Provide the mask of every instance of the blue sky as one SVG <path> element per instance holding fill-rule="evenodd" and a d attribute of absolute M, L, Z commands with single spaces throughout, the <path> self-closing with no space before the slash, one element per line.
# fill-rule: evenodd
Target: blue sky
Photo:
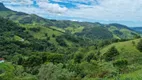
<path fill-rule="evenodd" d="M 52 19 L 65 20 L 80 21 L 97 22 L 106 23 L 104 24 L 113 23 L 119 23 L 124 24 L 130 27 L 138 26 L 136 27 L 142 26 L 142 0 L 0 0 L 1 3 L 2 1 L 5 5 L 7 7 L 13 10 L 18 11 L 19 11 L 31 14 L 36 14 L 45 18 Z"/>

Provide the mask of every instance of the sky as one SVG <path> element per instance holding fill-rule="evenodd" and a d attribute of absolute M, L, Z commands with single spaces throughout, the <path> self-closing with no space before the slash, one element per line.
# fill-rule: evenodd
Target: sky
<path fill-rule="evenodd" d="M 98 22 L 107 24 L 112 23 L 118 23 L 126 25 L 130 27 L 142 27 L 142 0 L 0 0 L 0 2 L 4 3 L 5 6 L 13 10 L 23 12 L 30 14 L 36 14 L 40 16 L 48 19 L 67 20 L 78 21 L 83 22 L 81 21 L 94 22 Z"/>

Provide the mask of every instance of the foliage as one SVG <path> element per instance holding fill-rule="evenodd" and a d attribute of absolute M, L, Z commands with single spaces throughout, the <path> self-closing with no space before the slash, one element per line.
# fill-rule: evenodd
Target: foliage
<path fill-rule="evenodd" d="M 63 64 L 53 65 L 55 64 L 50 63 L 48 64 L 43 64 L 39 70 L 38 79 L 41 80 L 70 80 L 74 77 L 74 73 L 73 72 L 69 72 L 68 70 L 63 68 Z"/>
<path fill-rule="evenodd" d="M 74 58 L 74 62 L 79 63 L 81 63 L 81 61 L 83 58 L 83 54 L 79 53 L 75 54 Z"/>
<path fill-rule="evenodd" d="M 117 55 L 119 55 L 119 53 L 117 49 L 113 46 L 105 53 L 105 59 L 106 61 L 110 61 L 114 60 Z"/>
<path fill-rule="evenodd" d="M 142 39 L 138 42 L 137 47 L 137 49 L 142 52 Z"/>

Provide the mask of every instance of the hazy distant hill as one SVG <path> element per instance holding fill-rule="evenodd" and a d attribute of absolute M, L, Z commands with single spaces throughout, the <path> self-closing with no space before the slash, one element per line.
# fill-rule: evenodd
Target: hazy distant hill
<path fill-rule="evenodd" d="M 130 29 L 132 29 L 139 33 L 142 33 L 142 27 L 133 27 Z"/>

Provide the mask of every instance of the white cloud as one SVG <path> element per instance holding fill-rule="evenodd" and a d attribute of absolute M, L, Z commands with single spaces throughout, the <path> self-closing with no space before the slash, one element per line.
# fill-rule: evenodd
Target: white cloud
<path fill-rule="evenodd" d="M 100 20 L 142 20 L 141 17 L 142 17 L 141 13 L 142 15 L 142 1 L 140 0 L 99 0 L 99 3 L 101 4 L 97 5 L 78 5 L 79 7 L 79 9 L 73 9 L 69 10 L 68 14 L 66 15 L 70 16 L 74 16 L 77 17 L 86 18 Z"/>
<path fill-rule="evenodd" d="M 49 1 L 45 0 L 47 1 L 42 0 L 44 1 L 39 0 L 41 1 L 37 1 L 37 3 L 41 9 L 45 9 L 44 10 L 52 13 L 56 13 L 61 14 L 67 11 L 68 9 L 66 7 L 62 7 L 58 4 L 49 3 Z"/>
<path fill-rule="evenodd" d="M 35 0 L 37 1 L 37 5 L 39 5 L 39 8 L 37 7 L 32 6 L 33 4 L 33 0 L 0 0 L 0 2 L 4 2 L 8 7 L 14 10 L 30 13 L 34 13 L 40 15 L 47 15 L 51 16 L 54 15 L 62 17 L 66 19 L 76 20 L 83 19 L 81 20 L 86 20 L 91 21 L 89 20 L 100 21 L 117 21 L 129 21 L 138 22 L 142 21 L 142 0 L 53 0 L 51 1 L 66 3 L 70 4 L 74 4 L 78 7 L 74 8 L 72 8 L 62 7 L 64 6 L 57 3 L 51 3 L 50 0 Z M 19 7 L 14 7 L 9 4 L 22 5 Z M 30 6 L 32 7 L 27 7 L 27 5 L 32 5 Z M 81 4 L 84 3 L 86 4 Z M 72 18 L 74 17 L 75 19 Z"/>
<path fill-rule="evenodd" d="M 32 4 L 33 6 L 33 2 L 34 0 L 0 0 L 0 2 L 1 2 L 5 3 L 8 7 L 14 10 L 19 10 L 23 12 L 25 9 L 26 11 L 24 12 L 27 12 L 32 13 L 33 12 L 34 14 L 35 10 L 34 12 L 30 9 L 32 9 L 36 10 L 36 8 L 33 8 Z M 61 14 L 67 11 L 67 8 L 66 7 L 62 7 L 58 4 L 55 4 L 51 3 L 47 0 L 36 0 L 37 1 L 37 5 L 38 5 L 40 9 L 42 9 L 42 10 L 40 10 L 37 8 L 37 9 L 38 11 L 42 11 L 43 10 L 45 12 L 45 13 L 49 13 L 50 11 L 50 13 Z M 19 7 L 13 7 L 13 5 L 19 5 Z M 20 7 L 21 9 L 22 10 L 19 9 Z M 27 7 L 28 6 L 30 7 Z"/>
<path fill-rule="evenodd" d="M 58 2 L 71 3 L 87 3 L 85 4 L 90 3 L 96 3 L 97 0 L 54 0 L 52 1 Z"/>
<path fill-rule="evenodd" d="M 0 2 L 12 4 L 16 4 L 19 5 L 17 4 L 26 5 L 30 5 L 34 2 L 31 0 L 0 0 Z"/>

